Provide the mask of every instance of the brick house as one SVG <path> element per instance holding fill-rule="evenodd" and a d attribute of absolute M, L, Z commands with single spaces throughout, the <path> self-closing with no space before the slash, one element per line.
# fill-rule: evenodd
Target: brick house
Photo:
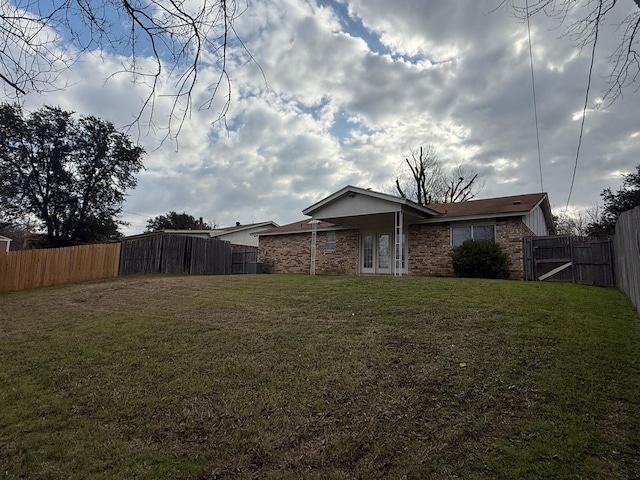
<path fill-rule="evenodd" d="M 280 273 L 343 274 L 351 275 L 378 274 L 440 276 L 453 276 L 450 254 L 452 249 L 467 239 L 490 239 L 499 243 L 511 260 L 511 278 L 523 278 L 523 237 L 552 234 L 554 227 L 547 193 L 528 194 L 456 203 L 420 205 L 400 197 L 351 186 L 347 186 L 302 211 L 311 218 L 259 232 L 259 258 L 268 272 Z"/>

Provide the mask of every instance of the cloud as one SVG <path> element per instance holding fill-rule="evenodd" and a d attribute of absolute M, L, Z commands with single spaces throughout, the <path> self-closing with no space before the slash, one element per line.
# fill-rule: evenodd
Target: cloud
<path fill-rule="evenodd" d="M 146 170 L 140 174 L 138 187 L 128 197 L 123 218 L 133 223 L 126 233 L 142 232 L 146 218 L 176 209 L 221 225 L 269 220 L 285 223 L 302 218 L 301 210 L 347 184 L 389 191 L 401 160 L 411 150 L 431 143 L 449 169 L 462 164 L 485 175 L 484 197 L 540 191 L 540 179 L 526 26 L 491 0 L 476 2 L 355 0 L 347 2 L 288 0 L 254 1 L 234 25 L 246 48 L 234 42 L 229 51 L 232 102 L 225 122 L 216 122 L 227 92 L 223 89 L 211 109 L 201 110 L 220 74 L 213 65 L 203 70 L 193 98 L 193 108 L 181 131 L 178 144 L 167 142 L 158 147 L 163 130 L 129 131 L 147 148 Z M 589 62 L 547 17 L 535 16 L 532 22 L 532 43 L 543 182 L 553 205 L 565 206 L 575 162 L 580 122 L 572 116 L 582 110 Z M 636 167 L 639 138 L 636 119 L 640 96 L 630 93 L 610 107 L 593 110 L 587 117 L 572 199 L 573 207 L 594 205 L 602 188 L 619 185 L 618 174 Z M 34 108 L 46 103 L 109 119 L 119 126 L 130 122 L 148 93 L 148 85 L 132 83 L 126 75 L 108 78 L 128 58 L 95 51 L 82 57 L 65 79 L 70 88 L 44 96 L 27 96 L 27 106 Z M 591 100 L 599 96 L 610 65 L 604 53 L 597 57 Z M 171 115 L 170 97 L 158 96 L 153 117 L 161 124 Z M 610 27 L 602 40 L 605 50 L 615 45 L 616 37 Z M 171 79 L 161 78 L 160 93 L 168 93 Z"/>

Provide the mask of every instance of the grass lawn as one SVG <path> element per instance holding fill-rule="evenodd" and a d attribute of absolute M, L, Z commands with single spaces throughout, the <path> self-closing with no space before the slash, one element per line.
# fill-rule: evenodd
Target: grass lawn
<path fill-rule="evenodd" d="M 0 295 L 0 478 L 88 479 L 135 478 L 207 479 L 478 478 L 525 479 L 529 478 L 640 479 L 640 321 L 627 299 L 618 290 L 562 284 L 429 278 L 331 277 L 263 275 L 214 277 L 134 277 Z"/>

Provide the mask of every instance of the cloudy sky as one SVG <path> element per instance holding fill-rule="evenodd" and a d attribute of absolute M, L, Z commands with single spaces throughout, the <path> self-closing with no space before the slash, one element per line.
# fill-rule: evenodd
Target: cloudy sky
<path fill-rule="evenodd" d="M 138 141 L 146 147 L 145 170 L 139 174 L 138 186 L 127 199 L 122 219 L 131 223 L 124 233 L 143 232 L 147 218 L 173 210 L 188 213 L 221 226 L 270 220 L 283 224 L 303 218 L 301 210 L 348 184 L 390 192 L 403 157 L 420 146 L 433 145 L 446 168 L 462 165 L 483 175 L 485 185 L 479 198 L 541 191 L 526 24 L 499 6 L 500 0 L 453 1 L 439 0 L 252 0 L 234 27 L 256 62 L 247 62 L 247 54 L 232 48 L 229 71 L 232 83 L 232 102 L 225 122 L 214 123 L 219 103 L 210 110 L 193 109 L 177 141 L 159 144 L 161 133 L 143 131 Z M 549 193 L 552 206 L 563 210 L 567 202 L 575 159 L 589 64 L 589 49 L 580 52 L 555 21 L 539 15 L 532 19 L 531 30 L 544 190 Z M 602 188 L 620 186 L 622 173 L 632 171 L 638 163 L 640 94 L 630 89 L 612 106 L 588 111 L 570 208 L 591 207 L 599 202 Z M 145 91 L 124 75 L 105 80 L 126 58 L 104 52 L 84 55 L 64 77 L 67 89 L 43 95 L 29 94 L 24 100 L 27 109 L 52 104 L 110 120 L 124 126 L 138 110 Z M 601 34 L 591 89 L 590 106 L 602 92 L 610 64 L 608 58 L 617 44 L 616 21 L 638 9 L 631 0 L 622 0 Z M 201 105 L 216 71 L 202 72 L 193 105 Z M 159 98 L 156 113 L 160 120 L 169 110 Z"/>

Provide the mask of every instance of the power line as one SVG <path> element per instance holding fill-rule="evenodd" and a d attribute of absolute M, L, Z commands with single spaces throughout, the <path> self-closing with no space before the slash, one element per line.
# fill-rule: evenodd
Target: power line
<path fill-rule="evenodd" d="M 568 209 L 574 185 L 583 135 L 586 116 L 586 109 L 587 109 L 593 68 L 595 55 L 595 51 L 598 37 L 599 27 L 599 21 L 596 20 L 594 30 L 594 39 L 592 48 L 588 79 L 583 110 L 580 130 L 577 149 L 572 178 L 566 205 L 565 207 L 565 211 Z M 602 2 L 600 2 L 597 19 L 600 19 L 602 10 Z"/>
<path fill-rule="evenodd" d="M 526 8 L 526 13 L 528 37 L 529 47 L 530 61 L 532 85 L 534 113 L 536 132 L 536 137 L 539 167 L 540 183 L 541 192 L 544 192 L 541 153 L 539 134 L 536 94 L 534 72 L 531 36 L 529 11 L 528 0 L 525 1 Z"/>
<path fill-rule="evenodd" d="M 133 212 L 122 210 L 121 211 L 122 213 L 126 213 L 128 214 L 140 216 L 140 217 L 151 218 L 151 216 L 147 215 L 145 215 Z"/>

